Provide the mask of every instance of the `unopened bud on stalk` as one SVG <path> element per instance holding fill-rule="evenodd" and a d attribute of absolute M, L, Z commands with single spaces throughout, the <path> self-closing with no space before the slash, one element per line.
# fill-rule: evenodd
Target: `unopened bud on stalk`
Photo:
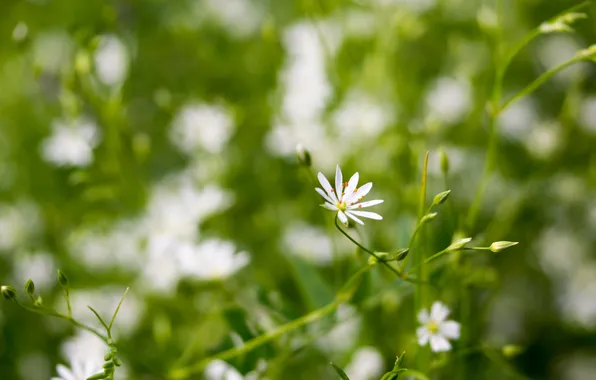
<path fill-rule="evenodd" d="M 449 172 L 450 165 L 449 164 L 449 160 L 447 154 L 446 155 L 445 151 L 441 150 L 440 153 L 440 166 L 443 173 L 446 174 Z"/>
<path fill-rule="evenodd" d="M 35 290 L 35 286 L 33 281 L 31 280 L 33 279 L 29 279 L 26 283 L 25 286 L 25 290 L 27 294 L 31 297 L 33 297 Z"/>
<path fill-rule="evenodd" d="M 66 275 L 60 270 L 58 270 L 58 281 L 61 286 L 66 287 L 68 286 L 69 281 Z"/>
<path fill-rule="evenodd" d="M 310 167 L 312 163 L 310 152 L 301 144 L 297 144 L 296 148 L 296 152 L 298 160 L 301 164 L 307 167 Z"/>
<path fill-rule="evenodd" d="M 510 344 L 502 347 L 502 352 L 505 357 L 510 358 L 514 357 L 518 355 L 524 351 L 523 347 L 516 345 Z"/>
<path fill-rule="evenodd" d="M 369 264 L 374 264 L 378 262 L 379 260 L 383 260 L 388 257 L 388 253 L 386 252 L 375 252 L 376 257 L 374 256 L 370 256 L 368 260 Z"/>
<path fill-rule="evenodd" d="M 450 245 L 446 250 L 449 251 L 455 251 L 463 249 L 466 245 L 468 243 L 473 239 L 471 238 L 465 238 L 457 240 Z"/>
<path fill-rule="evenodd" d="M 11 286 L 5 286 L 7 285 L 0 287 L 0 290 L 2 294 L 5 299 L 11 301 L 16 299 L 16 290 Z"/>
<path fill-rule="evenodd" d="M 433 205 L 439 205 L 444 203 L 448 198 L 450 194 L 451 190 L 447 190 L 436 195 L 433 200 Z"/>
<path fill-rule="evenodd" d="M 438 213 L 434 212 L 426 215 L 421 219 L 421 224 L 424 224 L 432 221 L 436 218 L 437 214 Z"/>
<path fill-rule="evenodd" d="M 491 251 L 496 253 L 508 248 L 514 246 L 518 244 L 518 242 L 503 241 L 499 241 L 497 242 L 493 242 L 490 246 L 489 248 Z"/>
<path fill-rule="evenodd" d="M 108 375 L 107 373 L 102 372 L 93 375 L 87 378 L 86 380 L 95 380 L 106 379 Z"/>
<path fill-rule="evenodd" d="M 404 260 L 407 256 L 409 252 L 409 248 L 403 248 L 405 249 L 401 249 L 394 254 L 392 258 L 392 259 L 396 261 L 400 261 Z"/>

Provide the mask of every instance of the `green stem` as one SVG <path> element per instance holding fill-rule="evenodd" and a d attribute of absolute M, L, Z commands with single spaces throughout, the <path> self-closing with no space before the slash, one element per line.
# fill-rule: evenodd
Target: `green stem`
<path fill-rule="evenodd" d="M 65 299 L 67 307 L 68 313 L 68 317 L 71 318 L 72 318 L 72 309 L 70 301 L 70 293 L 68 288 L 65 288 Z"/>
<path fill-rule="evenodd" d="M 365 247 L 353 238 L 339 226 L 338 222 L 338 218 L 336 216 L 335 221 L 335 225 L 338 230 L 353 243 L 361 249 L 377 259 L 377 261 L 384 265 L 388 268 L 400 278 L 403 278 L 403 273 L 398 270 L 391 265 L 380 257 L 373 251 Z"/>
<path fill-rule="evenodd" d="M 589 60 L 588 57 L 578 55 L 552 68 L 546 72 L 541 75 L 530 84 L 520 91 L 513 96 L 502 105 L 498 110 L 499 113 L 503 111 L 513 104 L 517 101 L 523 98 L 533 92 L 551 78 L 559 72 L 564 69 L 576 63 L 583 61 Z"/>
<path fill-rule="evenodd" d="M 285 324 L 270 332 L 266 333 L 247 342 L 241 346 L 232 348 L 207 358 L 201 360 L 195 364 L 186 367 L 175 369 L 170 372 L 169 379 L 176 380 L 180 380 L 188 378 L 192 375 L 204 369 L 207 364 L 214 360 L 227 360 L 247 353 L 281 336 L 308 324 L 319 320 L 332 312 L 341 304 L 350 300 L 354 293 L 357 283 L 361 276 L 371 268 L 375 264 L 369 264 L 363 267 L 350 278 L 342 288 L 335 298 L 333 302 L 286 324 Z"/>
<path fill-rule="evenodd" d="M 123 295 L 120 300 L 118 305 L 112 317 L 109 325 L 107 329 L 109 335 L 111 334 L 111 330 L 117 315 L 124 300 L 129 290 L 129 287 L 127 287 Z"/>
<path fill-rule="evenodd" d="M 420 193 L 419 197 L 418 218 L 418 224 L 411 239 L 410 244 L 413 245 L 416 235 L 422 224 L 422 219 L 424 215 L 426 196 L 429 152 L 426 152 L 424 160 Z M 414 266 L 417 279 L 424 282 L 423 273 L 423 257 L 422 252 L 418 252 L 415 256 L 415 264 Z M 422 306 L 423 300 L 422 287 L 418 286 L 415 291 L 415 308 L 414 306 L 415 317 Z"/>
<path fill-rule="evenodd" d="M 95 335 L 107 344 L 107 337 L 102 334 L 95 329 L 80 322 L 71 317 L 64 315 L 53 310 L 42 307 L 30 307 L 22 304 L 15 300 L 16 303 L 24 309 L 37 314 L 51 316 L 69 321 L 70 323 Z"/>

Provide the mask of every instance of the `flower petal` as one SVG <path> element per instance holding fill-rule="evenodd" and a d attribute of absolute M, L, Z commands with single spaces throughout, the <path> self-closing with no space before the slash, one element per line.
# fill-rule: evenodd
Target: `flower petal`
<path fill-rule="evenodd" d="M 364 225 L 364 223 L 358 218 L 350 211 L 346 211 L 345 214 L 356 222 L 362 225 Z"/>
<path fill-rule="evenodd" d="M 358 216 L 364 217 L 366 218 L 378 220 L 382 220 L 383 219 L 381 215 L 371 212 L 364 211 L 360 211 L 350 210 L 350 212 Z"/>
<path fill-rule="evenodd" d="M 419 345 L 423 346 L 427 344 L 430 338 L 430 334 L 427 328 L 425 327 L 418 327 L 416 331 L 418 337 L 418 341 Z"/>
<path fill-rule="evenodd" d="M 359 180 L 359 174 L 357 171 L 350 179 L 347 187 L 345 190 L 345 194 L 343 197 L 343 201 L 345 202 L 351 199 L 356 188 Z"/>
<path fill-rule="evenodd" d="M 419 323 L 424 324 L 426 324 L 429 320 L 429 314 L 427 309 L 422 309 L 418 314 L 418 319 Z"/>
<path fill-rule="evenodd" d="M 335 203 L 331 197 L 321 189 L 319 188 L 315 188 L 316 192 L 320 195 L 328 202 L 332 204 Z"/>
<path fill-rule="evenodd" d="M 350 209 L 356 209 L 369 207 L 385 202 L 382 200 L 370 200 L 372 201 L 368 201 L 360 203 L 356 203 L 347 207 Z"/>
<path fill-rule="evenodd" d="M 369 193 L 372 187 L 372 183 L 370 182 L 362 186 L 351 196 L 349 200 L 347 200 L 347 203 L 355 203 L 357 202 L 363 197 Z"/>
<path fill-rule="evenodd" d="M 447 338 L 454 339 L 458 339 L 460 336 L 460 327 L 461 327 L 459 323 L 454 321 L 446 321 L 441 324 L 440 325 L 439 330 L 440 334 L 441 334 Z"/>
<path fill-rule="evenodd" d="M 319 172 L 317 176 L 320 183 L 323 188 L 334 202 L 331 203 L 336 203 L 339 201 L 334 193 L 334 191 L 326 177 L 320 172 Z"/>
<path fill-rule="evenodd" d="M 338 164 L 336 168 L 335 185 L 336 193 L 339 201 L 340 200 L 342 199 L 343 182 L 343 178 L 341 170 Z"/>
<path fill-rule="evenodd" d="M 336 211 L 338 211 L 338 208 L 335 206 L 331 204 L 326 202 L 326 203 L 320 205 L 320 206 L 325 208 L 329 210 Z"/>
<path fill-rule="evenodd" d="M 442 303 L 438 301 L 437 301 L 435 302 L 434 302 L 431 308 L 430 316 L 432 320 L 438 323 L 442 322 L 446 319 L 450 312 L 447 306 L 446 306 Z"/>
<path fill-rule="evenodd" d="M 56 368 L 57 371 L 60 377 L 65 380 L 76 380 L 74 376 L 74 375 L 69 368 L 62 364 L 58 364 Z"/>
<path fill-rule="evenodd" d="M 446 338 L 440 335 L 434 335 L 429 338 L 431 339 L 430 340 L 431 350 L 435 352 L 441 352 L 448 351 L 451 349 L 451 345 Z"/>
<path fill-rule="evenodd" d="M 344 212 L 340 211 L 338 211 L 338 217 L 341 222 L 345 225 L 349 224 L 348 223 L 348 221 L 347 217 Z"/>

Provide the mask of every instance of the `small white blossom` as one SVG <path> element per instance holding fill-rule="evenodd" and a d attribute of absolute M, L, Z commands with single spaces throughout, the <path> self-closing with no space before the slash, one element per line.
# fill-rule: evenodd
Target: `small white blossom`
<path fill-rule="evenodd" d="M 44 160 L 55 165 L 60 166 L 85 167 L 90 165 L 93 161 L 93 150 L 99 144 L 100 138 L 100 132 L 97 126 L 93 121 L 83 118 L 72 120 L 73 121 L 57 120 L 52 123 L 52 135 L 43 140 L 41 147 L 41 154 Z"/>
<path fill-rule="evenodd" d="M 459 338 L 460 334 L 460 323 L 446 319 L 450 312 L 448 307 L 437 301 L 432 304 L 430 315 L 427 309 L 422 309 L 418 315 L 419 322 L 423 325 L 417 329 L 418 342 L 422 347 L 430 341 L 431 350 L 435 352 L 450 351 L 451 345 L 447 339 L 455 340 Z"/>
<path fill-rule="evenodd" d="M 207 380 L 242 380 L 243 376 L 232 366 L 226 362 L 222 360 L 212 360 L 207 366 L 204 371 L 204 375 Z"/>
<path fill-rule="evenodd" d="M 58 364 L 56 368 L 59 377 L 52 377 L 52 380 L 85 380 L 89 377 L 101 371 L 102 367 L 90 361 L 73 361 L 71 364 L 71 369 L 62 364 Z"/>
<path fill-rule="evenodd" d="M 357 209 L 368 207 L 382 203 L 384 200 L 375 200 L 359 203 L 363 198 L 372 189 L 372 182 L 367 183 L 358 189 L 359 173 L 355 173 L 350 179 L 349 182 L 343 183 L 343 176 L 339 164 L 336 168 L 335 189 L 332 188 L 329 182 L 323 174 L 319 172 L 318 177 L 320 183 L 323 189 L 319 188 L 314 189 L 324 198 L 326 202 L 320 206 L 333 211 L 337 211 L 337 215 L 340 221 L 344 224 L 348 224 L 348 217 L 362 225 L 364 224 L 358 217 L 368 218 L 378 220 L 382 220 L 382 216 L 372 212 L 360 211 Z"/>

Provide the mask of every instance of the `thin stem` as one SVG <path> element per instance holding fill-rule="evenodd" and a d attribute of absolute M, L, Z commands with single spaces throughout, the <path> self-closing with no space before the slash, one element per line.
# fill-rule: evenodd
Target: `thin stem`
<path fill-rule="evenodd" d="M 117 315 L 122 304 L 129 290 L 129 287 L 127 287 L 112 317 L 109 325 L 107 329 L 109 335 L 111 334 L 111 330 Z"/>
<path fill-rule="evenodd" d="M 90 309 L 100 322 L 107 332 L 108 333 L 108 337 L 110 337 L 110 330 L 107 325 L 96 310 L 95 310 L 90 306 L 86 306 Z"/>
<path fill-rule="evenodd" d="M 513 96 L 502 105 L 499 109 L 499 113 L 503 111 L 509 107 L 509 106 L 533 92 L 560 71 L 574 64 L 579 62 L 588 60 L 588 57 L 578 55 L 560 64 L 549 70 L 541 75 L 530 84 L 520 91 Z"/>
<path fill-rule="evenodd" d="M 385 261 L 374 252 L 365 247 L 353 238 L 339 226 L 337 216 L 335 219 L 335 225 L 337 229 L 353 243 L 361 249 L 377 259 L 377 261 L 383 264 L 399 277 L 403 279 L 403 273 L 401 272 Z"/>
<path fill-rule="evenodd" d="M 248 341 L 242 346 L 232 348 L 207 358 L 201 360 L 195 364 L 183 368 L 175 369 L 170 372 L 169 378 L 175 380 L 185 379 L 196 373 L 201 371 L 207 364 L 214 360 L 227 360 L 247 353 L 281 336 L 308 324 L 319 320 L 332 312 L 341 304 L 350 300 L 355 291 L 356 283 L 364 273 L 368 271 L 374 264 L 369 264 L 363 267 L 350 278 L 342 288 L 333 302 L 299 318 L 283 325 L 272 331 Z"/>
<path fill-rule="evenodd" d="M 72 309 L 70 299 L 70 293 L 69 288 L 65 288 L 65 299 L 67 307 L 68 313 L 68 317 L 71 318 L 72 318 Z"/>
<path fill-rule="evenodd" d="M 429 152 L 426 152 L 423 167 L 421 187 L 419 199 L 418 216 L 418 225 L 415 230 L 410 243 L 412 246 L 415 240 L 415 236 L 422 225 L 422 219 L 424 215 L 426 196 Z M 415 264 L 414 266 L 417 279 L 424 282 L 423 273 L 423 257 L 422 252 L 418 252 L 415 256 Z M 415 294 L 415 305 L 414 310 L 416 314 L 422 306 L 423 300 L 422 288 L 417 286 Z"/>
<path fill-rule="evenodd" d="M 51 316 L 69 321 L 70 323 L 95 335 L 107 344 L 107 337 L 105 336 L 95 329 L 80 322 L 71 317 L 64 315 L 53 310 L 42 307 L 30 307 L 22 304 L 15 299 L 15 302 L 24 309 L 37 314 Z"/>

